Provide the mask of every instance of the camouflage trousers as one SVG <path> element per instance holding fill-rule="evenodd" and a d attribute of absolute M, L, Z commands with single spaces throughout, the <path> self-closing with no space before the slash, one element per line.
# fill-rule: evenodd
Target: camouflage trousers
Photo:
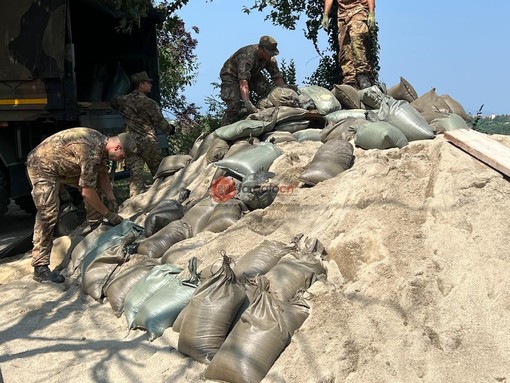
<path fill-rule="evenodd" d="M 32 267 L 49 265 L 51 252 L 53 245 L 55 227 L 59 219 L 60 201 L 70 198 L 69 194 L 59 180 L 54 177 L 48 176 L 36 168 L 28 166 L 27 172 L 32 188 L 31 194 L 37 211 L 35 218 L 33 237 L 32 262 Z M 103 218 L 102 215 L 85 202 L 85 207 L 87 214 L 87 218 L 90 224 Z M 70 185 L 76 187 L 78 185 Z"/>
<path fill-rule="evenodd" d="M 367 21 L 368 15 L 364 12 L 360 12 L 347 19 L 339 19 L 339 29 L 338 40 L 340 49 L 339 56 L 339 65 L 342 71 L 343 79 L 343 83 L 358 87 L 356 75 L 366 75 L 371 82 L 374 78 L 368 57 L 370 38 L 369 30 Z"/>
<path fill-rule="evenodd" d="M 161 162 L 163 157 L 159 142 L 156 138 L 150 136 L 144 137 L 131 133 L 135 139 L 137 146 L 137 154 L 125 159 L 127 169 L 130 171 L 130 198 L 145 192 L 144 173 L 144 167 L 146 163 L 153 177 L 155 175 Z"/>
<path fill-rule="evenodd" d="M 238 81 L 234 79 L 222 79 L 220 97 L 226 104 L 226 109 L 221 122 L 221 126 L 229 125 L 242 119 L 241 108 L 241 95 Z M 270 82 L 260 73 L 259 74 L 251 78 L 248 82 L 250 90 L 256 93 L 261 98 L 266 97 L 273 88 Z"/>

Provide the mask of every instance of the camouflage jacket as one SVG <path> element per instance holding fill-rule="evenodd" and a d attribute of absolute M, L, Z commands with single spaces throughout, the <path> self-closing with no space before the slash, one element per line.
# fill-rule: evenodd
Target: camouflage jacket
<path fill-rule="evenodd" d="M 135 138 L 139 136 L 146 137 L 150 136 L 157 141 L 157 129 L 167 134 L 173 134 L 173 128 L 162 114 L 160 107 L 157 102 L 153 100 L 140 91 L 136 90 L 128 94 L 117 98 L 112 101 L 112 106 L 116 109 L 120 111 L 124 118 L 125 124 L 125 131 L 133 135 Z"/>
<path fill-rule="evenodd" d="M 32 169 L 42 178 L 53 177 L 65 184 L 82 187 L 88 187 L 95 188 L 96 186 L 98 175 L 100 171 L 107 172 L 108 158 L 106 150 L 106 146 L 108 138 L 95 129 L 79 127 L 61 131 L 53 135 L 48 137 L 29 153 L 27 159 L 27 166 Z"/>
<path fill-rule="evenodd" d="M 270 74 L 272 79 L 281 78 L 282 74 L 279 69 L 276 59 L 273 56 L 270 61 L 267 61 L 259 58 L 257 44 L 243 47 L 238 50 L 231 56 L 227 60 L 224 64 L 220 72 L 220 77 L 222 81 L 233 81 L 237 83 L 240 80 L 249 80 L 264 69 Z"/>

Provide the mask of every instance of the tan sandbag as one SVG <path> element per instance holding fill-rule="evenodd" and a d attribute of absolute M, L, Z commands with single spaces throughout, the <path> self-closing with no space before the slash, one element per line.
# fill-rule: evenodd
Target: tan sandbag
<path fill-rule="evenodd" d="M 298 142 L 311 141 L 320 141 L 321 139 L 321 135 L 322 129 L 309 128 L 307 129 L 302 130 L 292 133 L 292 134 L 296 139 Z"/>
<path fill-rule="evenodd" d="M 460 129 L 470 129 L 470 128 L 464 119 L 460 116 L 454 113 L 452 113 L 447 116 L 435 119 L 430 124 L 431 128 L 438 134 L 453 130 Z"/>
<path fill-rule="evenodd" d="M 71 260 L 71 256 L 72 252 L 77 245 L 84 238 L 80 236 L 63 236 L 58 238 L 54 239 L 50 257 L 50 268 L 51 270 L 55 269 L 60 270 L 67 268 Z"/>
<path fill-rule="evenodd" d="M 327 124 L 336 123 L 347 118 L 351 117 L 359 119 L 366 119 L 367 114 L 367 110 L 363 109 L 343 109 L 329 114 L 324 117 L 327 123 Z"/>
<path fill-rule="evenodd" d="M 264 240 L 259 244 L 247 252 L 237 260 L 233 270 L 237 277 L 240 278 L 244 276 L 248 278 L 254 278 L 258 275 L 263 275 L 269 271 L 274 266 L 278 263 L 283 256 L 295 250 L 296 246 L 294 243 L 286 244 L 282 242 L 273 240 Z"/>
<path fill-rule="evenodd" d="M 208 134 L 208 135 L 204 137 L 203 138 L 201 134 L 196 140 L 191 150 L 190 155 L 193 159 L 194 160 L 196 160 L 207 152 L 212 142 L 217 138 L 216 134 L 213 132 Z"/>
<path fill-rule="evenodd" d="M 224 140 L 218 137 L 216 137 L 211 143 L 209 148 L 206 153 L 206 157 L 208 164 L 222 159 L 230 149 L 230 145 Z"/>
<path fill-rule="evenodd" d="M 450 108 L 444 99 L 437 95 L 435 88 L 433 88 L 415 100 L 410 103 L 415 109 L 422 113 L 430 111 L 444 113 L 449 113 L 451 112 Z"/>
<path fill-rule="evenodd" d="M 291 132 L 287 131 L 274 131 L 272 132 L 266 133 L 261 136 L 262 141 L 267 142 L 269 142 L 275 144 L 283 142 L 296 141 L 296 139 L 292 134 Z"/>
<path fill-rule="evenodd" d="M 108 225 L 100 225 L 95 229 L 84 237 L 78 243 L 74 248 L 71 253 L 71 260 L 68 267 L 68 275 L 73 276 L 80 266 L 83 259 L 87 254 L 90 251 L 96 247 L 98 241 L 102 234 L 109 230 L 112 227 Z"/>
<path fill-rule="evenodd" d="M 400 76 L 400 82 L 388 89 L 387 94 L 392 97 L 398 100 L 405 100 L 410 103 L 418 98 L 417 92 L 411 84 L 404 78 Z"/>
<path fill-rule="evenodd" d="M 104 294 L 107 298 L 110 305 L 114 313 L 117 317 L 121 316 L 124 310 L 124 301 L 131 288 L 151 271 L 153 267 L 159 264 L 159 263 L 156 259 L 141 255 L 135 254 L 129 257 L 128 261 L 119 266 L 118 271 L 104 288 Z"/>
<path fill-rule="evenodd" d="M 462 117 L 465 121 L 469 122 L 471 119 L 469 115 L 466 112 L 463 106 L 456 100 L 449 95 L 448 94 L 444 94 L 439 96 L 445 101 L 449 108 L 451 112 Z"/>
<path fill-rule="evenodd" d="M 382 90 L 376 85 L 358 91 L 362 104 L 368 109 L 378 109 L 381 105 L 385 99 L 389 97 L 388 95 L 384 94 Z"/>
<path fill-rule="evenodd" d="M 247 119 L 255 120 L 259 120 L 274 123 L 271 127 L 266 130 L 266 132 L 271 131 L 275 125 L 288 121 L 292 121 L 301 120 L 308 112 L 308 110 L 298 107 L 279 106 L 265 109 L 253 114 L 249 115 Z"/>
<path fill-rule="evenodd" d="M 195 360 L 202 363 L 211 361 L 216 353 L 220 348 L 226 338 L 232 323 L 245 298 L 245 292 L 243 286 L 237 279 L 230 265 L 231 259 L 224 253 L 222 269 L 198 287 L 185 310 L 181 325 L 177 349 L 182 353 L 191 357 Z"/>
<path fill-rule="evenodd" d="M 168 224 L 150 237 L 144 239 L 139 242 L 136 251 L 139 254 L 145 255 L 154 258 L 160 258 L 172 245 L 192 236 L 192 229 L 186 218 L 181 218 L 181 219 L 173 221 Z"/>
<path fill-rule="evenodd" d="M 330 140 L 335 139 L 342 139 L 348 141 L 354 138 L 356 133 L 356 129 L 360 126 L 368 122 L 364 119 L 358 119 L 353 117 L 349 117 L 334 123 L 328 124 L 321 132 L 320 138 L 321 142 L 325 143 Z"/>
<path fill-rule="evenodd" d="M 213 211 L 210 216 L 208 221 L 202 231 L 209 231 L 215 233 L 219 233 L 227 229 L 241 219 L 243 212 L 244 208 L 242 202 L 236 198 L 232 198 L 227 201 L 223 202 L 217 203 Z"/>
<path fill-rule="evenodd" d="M 359 93 L 357 89 L 350 85 L 346 84 L 334 84 L 332 91 L 334 95 L 339 101 L 343 109 L 362 109 L 362 105 Z"/>
<path fill-rule="evenodd" d="M 149 211 L 144 221 L 144 233 L 146 237 L 150 237 L 171 222 L 182 218 L 184 214 L 184 208 L 179 201 L 172 199 L 164 199 Z"/>
<path fill-rule="evenodd" d="M 301 120 L 299 121 L 288 121 L 276 124 L 274 128 L 274 131 L 284 131 L 292 133 L 306 129 L 307 129 L 310 124 L 310 120 Z"/>
<path fill-rule="evenodd" d="M 206 369 L 204 376 L 209 379 L 231 382 L 260 382 L 265 376 L 290 341 L 291 333 L 277 300 L 269 290 L 269 284 L 262 275 L 258 280 L 257 296 L 252 303 L 243 313 L 235 325 L 228 337 Z"/>
<path fill-rule="evenodd" d="M 210 196 L 208 196 L 195 203 L 185 214 L 183 219 L 187 221 L 191 228 L 192 236 L 200 233 L 207 224 L 216 204 Z"/>
<path fill-rule="evenodd" d="M 315 154 L 312 160 L 307 166 L 299 178 L 300 181 L 307 185 L 313 186 L 323 181 L 334 177 L 351 167 L 353 162 L 353 146 L 347 140 L 335 139 L 327 142 L 320 147 Z"/>
<path fill-rule="evenodd" d="M 294 90 L 287 87 L 277 87 L 271 91 L 267 97 L 271 103 L 275 106 L 280 106 L 299 107 L 299 98 L 298 93 Z"/>

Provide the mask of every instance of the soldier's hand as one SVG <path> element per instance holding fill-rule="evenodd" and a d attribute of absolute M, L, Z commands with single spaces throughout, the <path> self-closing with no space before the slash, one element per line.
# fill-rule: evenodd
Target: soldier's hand
<path fill-rule="evenodd" d="M 119 205 L 116 200 L 117 199 L 110 199 L 112 200 L 108 200 L 106 206 L 109 210 L 113 212 L 118 213 L 119 209 Z"/>
<path fill-rule="evenodd" d="M 373 30 L 376 27 L 375 14 L 374 12 L 369 12 L 368 19 L 368 23 L 369 29 Z"/>
<path fill-rule="evenodd" d="M 322 28 L 326 31 L 328 30 L 329 26 L 329 18 L 327 14 L 323 14 L 323 16 L 321 24 Z"/>
<path fill-rule="evenodd" d="M 246 100 L 245 102 L 244 100 L 244 106 L 249 113 L 257 113 L 258 111 L 258 110 L 253 104 L 250 100 Z"/>
<path fill-rule="evenodd" d="M 108 212 L 105 216 L 109 223 L 115 226 L 116 225 L 120 224 L 125 219 L 113 211 L 108 211 Z"/>

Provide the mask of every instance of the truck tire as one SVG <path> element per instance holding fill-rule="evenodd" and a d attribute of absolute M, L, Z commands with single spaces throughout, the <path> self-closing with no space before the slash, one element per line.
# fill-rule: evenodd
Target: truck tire
<path fill-rule="evenodd" d="M 0 217 L 4 217 L 2 216 L 7 212 L 8 206 L 10 202 L 9 193 L 10 189 L 8 180 L 5 174 L 4 170 L 0 165 Z"/>

